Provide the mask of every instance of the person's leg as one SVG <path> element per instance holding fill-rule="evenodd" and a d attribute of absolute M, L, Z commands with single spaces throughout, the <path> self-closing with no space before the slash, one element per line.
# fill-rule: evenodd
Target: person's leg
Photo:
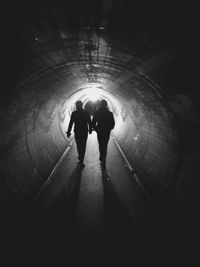
<path fill-rule="evenodd" d="M 99 146 L 100 158 L 99 158 L 101 162 L 105 163 L 106 159 L 107 151 L 107 147 L 109 139 L 109 135 L 107 134 L 98 134 L 98 140 Z"/>
<path fill-rule="evenodd" d="M 102 139 L 102 148 L 101 151 L 102 149 L 101 155 L 102 153 L 102 162 L 105 163 L 106 162 L 107 150 L 108 143 L 109 139 L 109 135 L 104 135 L 104 137 Z"/>
<path fill-rule="evenodd" d="M 81 161 L 81 156 L 80 158 L 81 152 L 81 137 L 79 135 L 75 134 L 75 139 L 77 147 L 78 157 L 79 161 Z"/>
<path fill-rule="evenodd" d="M 102 142 L 103 140 L 101 135 L 99 134 L 97 134 L 97 136 L 99 147 L 99 153 L 100 157 L 99 155 L 99 160 L 102 161 Z"/>
<path fill-rule="evenodd" d="M 88 135 L 86 134 L 84 134 L 80 140 L 80 149 L 79 153 L 80 161 L 83 162 L 84 160 L 86 148 L 87 139 Z"/>
<path fill-rule="evenodd" d="M 84 158 L 85 154 L 86 145 L 88 134 L 86 133 L 80 133 L 82 134 L 77 134 L 75 135 L 76 145 L 77 143 L 78 158 L 81 163 L 83 163 Z"/>

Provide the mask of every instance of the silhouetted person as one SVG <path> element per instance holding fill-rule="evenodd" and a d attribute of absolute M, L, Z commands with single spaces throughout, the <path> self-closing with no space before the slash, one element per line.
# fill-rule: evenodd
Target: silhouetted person
<path fill-rule="evenodd" d="M 100 101 L 100 103 L 99 107 L 97 111 L 95 111 L 92 122 L 92 125 L 94 129 L 97 133 L 97 137 L 99 145 L 100 158 L 99 158 L 103 165 L 104 164 L 105 166 L 107 151 L 107 147 L 110 136 L 110 131 L 114 128 L 115 124 L 114 117 L 112 112 L 108 110 L 107 105 L 107 101 L 103 99 L 103 100 Z"/>
<path fill-rule="evenodd" d="M 71 117 L 68 128 L 67 135 L 68 139 L 71 135 L 71 130 L 74 123 L 74 130 L 76 145 L 77 143 L 78 158 L 82 166 L 84 166 L 83 162 L 84 160 L 86 145 L 88 135 L 88 131 L 90 135 L 92 132 L 92 125 L 90 116 L 88 111 L 87 111 L 82 108 L 83 104 L 82 101 L 77 101 L 76 104 L 76 111 L 72 112 Z"/>

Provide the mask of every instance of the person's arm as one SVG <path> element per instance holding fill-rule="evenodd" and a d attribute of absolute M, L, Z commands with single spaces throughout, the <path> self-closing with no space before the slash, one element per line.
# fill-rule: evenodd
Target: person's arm
<path fill-rule="evenodd" d="M 67 133 L 67 134 L 68 139 L 71 135 L 71 131 L 74 121 L 74 113 L 72 113 L 68 127 L 68 129 L 66 133 Z"/>
<path fill-rule="evenodd" d="M 115 125 L 115 122 L 114 117 L 112 112 L 109 114 L 111 114 L 110 118 L 111 116 L 110 121 L 110 130 L 112 130 L 113 129 Z"/>

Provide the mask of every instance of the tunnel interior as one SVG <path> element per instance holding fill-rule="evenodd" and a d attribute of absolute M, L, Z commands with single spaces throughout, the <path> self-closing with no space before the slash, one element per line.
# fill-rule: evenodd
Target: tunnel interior
<path fill-rule="evenodd" d="M 37 193 L 45 182 L 69 145 L 72 139 L 67 139 L 66 133 L 71 112 L 75 109 L 75 100 L 82 100 L 85 106 L 90 102 L 103 98 L 107 100 L 109 108 L 114 114 L 116 125 L 112 133 L 135 173 L 151 199 L 162 209 L 177 217 L 177 224 L 184 219 L 198 222 L 199 194 L 200 185 L 198 177 L 199 155 L 199 102 L 197 84 L 196 47 L 197 23 L 194 5 L 181 3 L 181 9 L 178 1 L 163 4 L 154 2 L 121 0 L 117 1 L 70 1 L 32 2 L 26 4 L 14 3 L 10 6 L 2 4 L 4 28 L 2 43 L 6 46 L 3 52 L 3 85 L 1 89 L 1 104 L 0 113 L 1 121 L 0 200 L 0 214 L 3 225 L 7 225 L 3 246 L 18 216 L 29 210 Z"/>

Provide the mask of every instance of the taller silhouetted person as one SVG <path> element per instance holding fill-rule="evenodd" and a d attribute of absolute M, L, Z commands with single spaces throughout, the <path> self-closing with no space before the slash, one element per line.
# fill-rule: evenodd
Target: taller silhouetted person
<path fill-rule="evenodd" d="M 108 110 L 107 103 L 107 101 L 103 99 L 103 100 L 100 101 L 99 107 L 97 111 L 94 114 L 92 122 L 92 125 L 94 129 L 97 133 L 97 137 L 98 139 L 100 156 L 99 158 L 103 165 L 105 165 L 106 161 L 107 151 L 108 142 L 110 137 L 110 133 L 113 128 L 114 128 L 115 124 L 115 122 L 114 117 L 112 112 Z"/>
<path fill-rule="evenodd" d="M 76 104 L 76 111 L 72 112 L 70 121 L 68 126 L 67 137 L 69 138 L 71 135 L 71 130 L 74 123 L 74 130 L 76 145 L 77 143 L 78 158 L 81 165 L 84 166 L 84 160 L 86 145 L 88 135 L 88 131 L 90 135 L 92 132 L 92 125 L 90 116 L 88 111 L 84 110 L 82 101 L 77 101 Z"/>

